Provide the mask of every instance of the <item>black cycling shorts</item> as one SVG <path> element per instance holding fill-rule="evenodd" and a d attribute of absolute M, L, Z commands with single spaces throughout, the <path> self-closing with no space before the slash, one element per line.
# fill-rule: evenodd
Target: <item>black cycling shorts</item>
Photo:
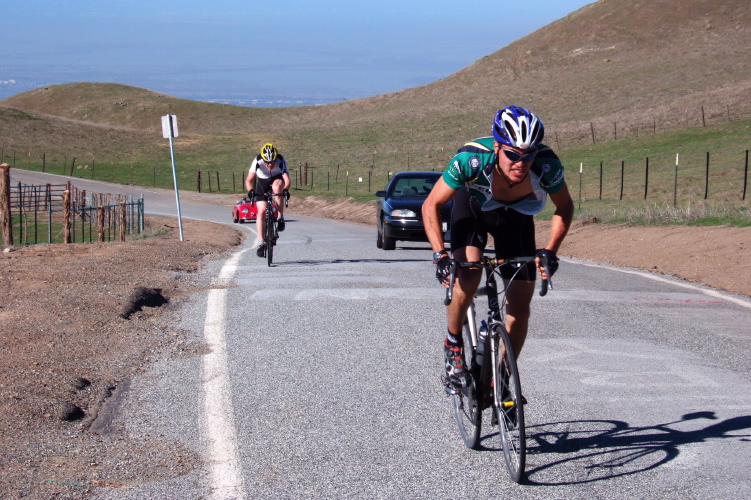
<path fill-rule="evenodd" d="M 477 199 L 471 196 L 465 186 L 458 190 L 453 199 L 450 238 L 452 252 L 467 246 L 474 246 L 483 250 L 487 247 L 488 234 L 493 235 L 495 256 L 499 259 L 536 255 L 535 229 L 533 216 L 524 214 L 503 206 L 490 211 L 482 211 Z M 517 279 L 534 281 L 537 275 L 535 263 L 531 262 L 522 269 Z M 517 270 L 511 266 L 502 266 L 501 271 L 503 278 L 510 279 Z"/>
<path fill-rule="evenodd" d="M 265 193 L 272 188 L 272 184 L 278 179 L 283 181 L 283 174 L 279 174 L 268 178 L 263 178 L 257 177 L 256 182 L 256 200 L 264 201 L 268 201 L 264 193 Z"/>

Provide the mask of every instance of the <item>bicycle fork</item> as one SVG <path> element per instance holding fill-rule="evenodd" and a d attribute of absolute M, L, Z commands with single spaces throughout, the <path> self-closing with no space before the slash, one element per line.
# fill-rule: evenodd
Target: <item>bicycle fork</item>
<path fill-rule="evenodd" d="M 504 372 L 505 368 L 500 362 L 504 355 L 500 348 L 500 335 L 495 331 L 489 335 L 490 339 L 490 358 L 492 370 L 492 386 L 493 390 L 492 399 L 492 403 L 495 410 L 492 414 L 491 419 L 491 425 L 498 425 L 498 416 L 501 411 L 506 412 L 512 409 L 516 404 L 513 398 L 507 400 L 505 395 L 510 393 L 507 387 L 507 381 Z"/>

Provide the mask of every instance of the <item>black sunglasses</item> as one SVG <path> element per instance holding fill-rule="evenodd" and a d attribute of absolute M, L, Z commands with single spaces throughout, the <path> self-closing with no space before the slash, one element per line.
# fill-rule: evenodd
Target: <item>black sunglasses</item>
<path fill-rule="evenodd" d="M 532 151 L 525 154 L 521 154 L 517 152 L 505 148 L 501 148 L 506 156 L 511 162 L 516 163 L 520 161 L 525 162 L 531 161 L 535 156 L 537 152 L 536 148 Z"/>

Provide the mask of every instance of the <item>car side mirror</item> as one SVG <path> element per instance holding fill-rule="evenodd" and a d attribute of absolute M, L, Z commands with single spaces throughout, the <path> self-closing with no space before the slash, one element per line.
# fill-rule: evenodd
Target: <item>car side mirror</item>
<path fill-rule="evenodd" d="M 387 192 L 384 190 L 380 190 L 375 192 L 375 196 L 380 197 L 385 197 L 387 196 Z"/>

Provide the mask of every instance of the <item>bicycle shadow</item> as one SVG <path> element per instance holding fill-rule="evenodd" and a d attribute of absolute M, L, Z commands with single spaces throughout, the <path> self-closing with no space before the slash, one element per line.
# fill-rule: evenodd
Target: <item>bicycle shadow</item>
<path fill-rule="evenodd" d="M 734 417 L 699 429 L 683 431 L 670 426 L 701 419 L 718 420 L 713 410 L 685 414 L 677 421 L 647 426 L 631 426 L 626 422 L 615 420 L 572 421 L 543 424 L 527 428 L 527 469 L 525 485 L 558 486 L 583 484 L 646 472 L 666 464 L 679 456 L 681 447 L 706 442 L 712 439 L 738 439 L 751 442 L 751 434 L 734 434 L 740 431 L 751 431 L 751 416 Z M 543 458 L 558 454 L 562 457 L 539 466 Z"/>

